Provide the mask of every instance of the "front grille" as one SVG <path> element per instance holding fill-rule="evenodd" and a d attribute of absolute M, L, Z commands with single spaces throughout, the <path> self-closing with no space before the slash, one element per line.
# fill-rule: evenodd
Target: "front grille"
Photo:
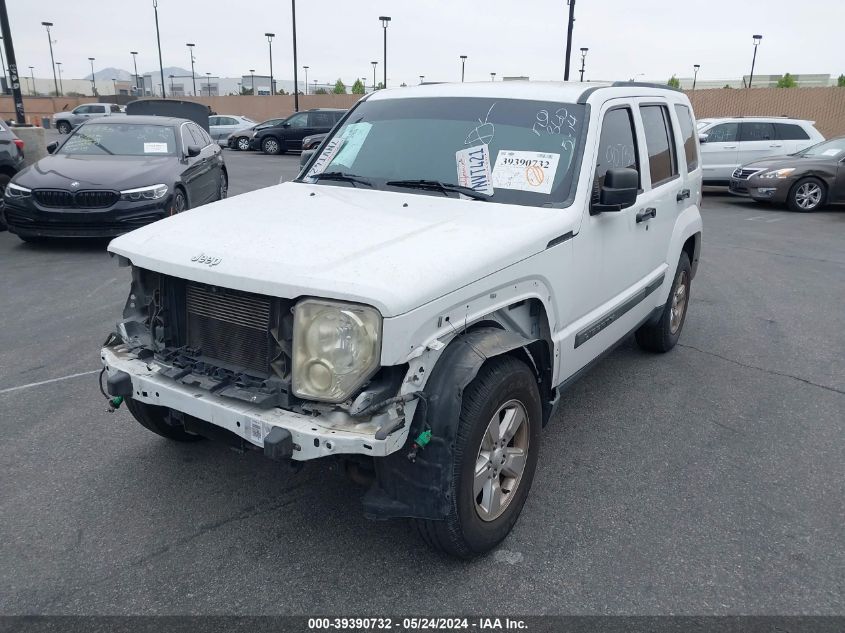
<path fill-rule="evenodd" d="M 733 178 L 741 180 L 746 180 L 753 175 L 763 170 L 759 168 L 737 168 L 733 173 Z"/>
<path fill-rule="evenodd" d="M 120 196 L 116 191 L 88 190 L 73 192 L 64 190 L 36 189 L 33 194 L 37 202 L 44 207 L 63 208 L 104 208 L 109 207 L 116 203 Z"/>
<path fill-rule="evenodd" d="M 198 351 L 201 356 L 233 366 L 265 374 L 269 373 L 274 346 L 270 331 L 273 307 L 271 298 L 263 296 L 204 286 L 189 284 L 186 289 L 187 335 L 188 346 Z"/>

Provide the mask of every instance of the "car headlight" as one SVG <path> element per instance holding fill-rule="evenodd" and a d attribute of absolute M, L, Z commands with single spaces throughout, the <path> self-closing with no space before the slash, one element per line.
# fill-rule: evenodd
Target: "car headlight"
<path fill-rule="evenodd" d="M 795 168 L 783 168 L 785 169 L 780 169 L 768 171 L 764 173 L 759 176 L 760 178 L 771 179 L 782 179 L 786 178 L 792 174 L 795 170 Z"/>
<path fill-rule="evenodd" d="M 381 341 L 381 316 L 375 309 L 367 306 L 340 302 L 308 299 L 298 302 L 294 311 L 293 354 L 293 393 L 302 398 L 338 403 L 347 399 L 379 368 Z"/>
<path fill-rule="evenodd" d="M 156 200 L 165 196 L 168 192 L 168 187 L 164 183 L 150 186 L 126 190 L 121 191 L 121 200 L 129 201 L 152 200 Z"/>
<path fill-rule="evenodd" d="M 5 196 L 9 198 L 18 199 L 23 198 L 27 198 L 31 196 L 31 190 L 12 183 L 7 183 L 5 191 Z"/>

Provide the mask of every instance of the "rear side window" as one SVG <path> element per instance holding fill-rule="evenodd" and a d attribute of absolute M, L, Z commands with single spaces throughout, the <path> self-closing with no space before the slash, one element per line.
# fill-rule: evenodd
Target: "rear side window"
<path fill-rule="evenodd" d="M 310 118 L 310 122 L 309 127 L 314 127 L 331 128 L 334 124 L 335 120 L 332 115 L 332 113 L 322 112 L 313 112 L 309 114 Z"/>
<path fill-rule="evenodd" d="M 761 141 L 774 140 L 774 128 L 771 123 L 763 122 L 744 122 L 741 124 L 740 139 L 741 142 Z"/>
<path fill-rule="evenodd" d="M 110 108 L 110 112 L 113 113 L 119 113 L 120 111 L 120 107 L 117 105 L 111 105 Z"/>
<path fill-rule="evenodd" d="M 705 132 L 707 143 L 722 142 L 737 142 L 739 131 L 739 125 L 735 122 L 718 124 Z"/>
<path fill-rule="evenodd" d="M 694 170 L 698 167 L 699 160 L 698 151 L 698 146 L 695 136 L 690 109 L 684 105 L 676 104 L 674 107 L 682 134 L 682 138 L 688 173 Z"/>
<path fill-rule="evenodd" d="M 795 124 L 781 123 L 775 123 L 774 126 L 776 135 L 779 140 L 809 140 L 810 138 L 809 134 L 800 126 Z"/>
<path fill-rule="evenodd" d="M 631 168 L 639 170 L 638 156 L 632 114 L 629 108 L 622 107 L 610 110 L 605 114 L 602 125 L 593 190 L 593 201 L 598 203 L 600 190 L 604 183 L 605 175 L 610 168 Z"/>
<path fill-rule="evenodd" d="M 93 113 L 105 113 L 106 111 L 106 106 L 102 105 L 97 105 L 99 106 L 90 106 Z"/>
<path fill-rule="evenodd" d="M 649 158 L 649 168 L 653 188 L 671 179 L 678 174 L 674 137 L 671 126 L 668 108 L 662 105 L 639 106 L 644 126 L 646 147 Z"/>

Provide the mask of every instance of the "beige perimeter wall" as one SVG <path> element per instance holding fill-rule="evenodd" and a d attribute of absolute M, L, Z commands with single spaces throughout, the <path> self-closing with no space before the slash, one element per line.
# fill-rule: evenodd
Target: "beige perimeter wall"
<path fill-rule="evenodd" d="M 816 127 L 827 138 L 845 135 L 845 88 L 794 88 L 788 89 L 764 88 L 747 90 L 739 89 L 711 89 L 688 92 L 698 118 L 724 116 L 751 115 L 769 116 L 784 115 L 816 121 Z M 240 114 L 259 121 L 288 115 L 294 111 L 294 100 L 291 95 L 279 96 L 244 96 L 190 97 L 186 99 L 204 103 L 220 114 Z M 92 97 L 71 98 L 25 97 L 24 101 L 28 122 L 40 125 L 41 118 L 63 110 L 70 110 L 80 104 L 95 101 Z M 359 99 L 358 95 L 328 95 L 300 96 L 301 110 L 320 107 L 349 108 Z M 3 95 L 0 99 L 0 116 L 7 121 L 15 116 L 11 97 Z"/>

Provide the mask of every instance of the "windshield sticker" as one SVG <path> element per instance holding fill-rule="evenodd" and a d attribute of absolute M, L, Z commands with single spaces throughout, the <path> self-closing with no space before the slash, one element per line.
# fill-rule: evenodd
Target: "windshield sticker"
<path fill-rule="evenodd" d="M 168 148 L 167 143 L 159 142 L 146 142 L 143 144 L 144 148 L 144 153 L 168 153 Z"/>
<path fill-rule="evenodd" d="M 344 144 L 345 139 L 335 137 L 326 145 L 316 161 L 306 175 L 306 177 L 312 176 L 323 172 Z"/>
<path fill-rule="evenodd" d="M 457 172 L 459 185 L 472 188 L 476 191 L 489 195 L 494 195 L 492 181 L 489 148 L 487 144 L 456 151 Z"/>
<path fill-rule="evenodd" d="M 478 119 L 479 125 L 474 128 L 465 138 L 464 145 L 473 145 L 477 143 L 488 145 L 492 142 L 495 134 L 495 127 L 493 123 L 489 122 L 489 118 L 496 103 L 492 103 L 484 119 Z"/>
<path fill-rule="evenodd" d="M 349 124 L 344 130 L 342 134 L 343 144 L 342 150 L 336 154 L 333 162 L 351 168 L 354 161 L 373 125 L 367 122 Z"/>
<path fill-rule="evenodd" d="M 492 174 L 493 178 L 492 183 L 495 188 L 513 189 L 545 194 L 550 194 L 558 166 L 560 154 L 528 151 L 500 150 Z"/>
<path fill-rule="evenodd" d="M 838 154 L 843 150 L 840 149 L 827 149 L 821 153 L 823 154 L 821 155 L 828 156 L 834 156 Z"/>

